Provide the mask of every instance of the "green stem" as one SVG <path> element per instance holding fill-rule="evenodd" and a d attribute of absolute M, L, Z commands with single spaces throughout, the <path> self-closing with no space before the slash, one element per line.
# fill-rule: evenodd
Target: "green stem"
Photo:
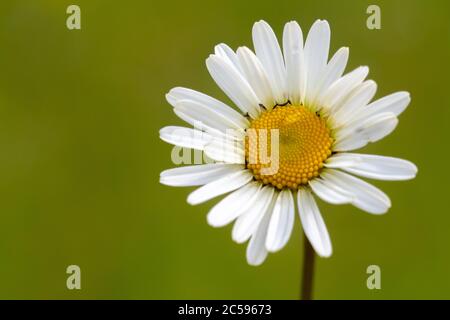
<path fill-rule="evenodd" d="M 304 244 L 303 267 L 303 271 L 301 289 L 301 300 L 313 300 L 313 284 L 314 272 L 315 252 L 306 236 L 304 236 Z"/>

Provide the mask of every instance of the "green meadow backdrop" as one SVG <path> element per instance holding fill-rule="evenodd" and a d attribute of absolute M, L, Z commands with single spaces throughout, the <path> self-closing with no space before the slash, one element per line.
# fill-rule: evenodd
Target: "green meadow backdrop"
<path fill-rule="evenodd" d="M 370 77 L 379 84 L 378 97 L 400 90 L 410 90 L 413 102 L 401 117 L 397 130 L 381 142 L 365 147 L 364 152 L 402 157 L 415 162 L 420 169 L 416 180 L 405 182 L 373 182 L 389 194 L 394 205 L 385 216 L 372 216 L 353 207 L 319 204 L 332 238 L 334 253 L 330 259 L 319 259 L 316 266 L 315 297 L 319 299 L 337 299 L 450 298 L 450 279 L 449 140 L 450 5 L 448 1 L 283 0 L 275 1 L 196 1 L 4 0 L 0 2 L 0 298 L 63 299 L 107 299 L 296 299 L 299 293 L 302 247 L 301 229 L 297 216 L 294 235 L 285 249 L 270 256 L 262 267 L 248 267 L 245 258 L 245 246 L 232 243 L 230 227 L 215 229 L 206 224 L 206 213 L 216 201 L 193 207 L 184 202 L 192 188 L 170 188 L 159 184 L 159 172 L 173 166 L 170 161 L 171 147 L 159 140 L 158 131 L 162 126 L 182 124 L 165 100 L 165 93 L 173 86 L 188 86 L 230 102 L 209 77 L 204 62 L 216 43 L 225 42 L 236 48 L 241 45 L 251 46 L 251 27 L 256 20 L 266 19 L 280 37 L 285 21 L 298 20 L 305 33 L 317 18 L 328 19 L 332 29 L 332 51 L 344 46 L 350 46 L 349 70 L 361 65 L 370 65 Z M 380 265 L 382 273 L 382 289 L 370 291 L 366 286 L 366 267 L 373 264 Z M 73 264 L 81 266 L 82 290 L 66 289 L 66 267 Z M 371 3 L 381 6 L 382 30 L 368 30 L 366 9 Z M 66 9 L 72 3 L 81 7 L 81 30 L 67 30 Z"/>

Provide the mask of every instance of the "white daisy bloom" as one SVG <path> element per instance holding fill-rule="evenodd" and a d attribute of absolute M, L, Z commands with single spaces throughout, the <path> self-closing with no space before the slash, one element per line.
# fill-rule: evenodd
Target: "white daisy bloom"
<path fill-rule="evenodd" d="M 353 153 L 352 151 L 384 138 L 396 128 L 399 116 L 410 103 L 409 92 L 397 92 L 373 102 L 377 86 L 373 80 L 365 80 L 369 72 L 368 67 L 360 67 L 344 75 L 349 53 L 348 48 L 341 48 L 329 60 L 330 30 L 328 21 L 316 20 L 305 39 L 301 29 L 295 21 L 288 22 L 284 28 L 281 48 L 271 27 L 264 21 L 255 22 L 252 32 L 255 52 L 243 46 L 234 51 L 225 44 L 219 44 L 206 60 L 207 69 L 217 84 L 233 102 L 240 112 L 213 98 L 194 90 L 176 87 L 167 94 L 167 99 L 179 117 L 191 125 L 202 123 L 202 129 L 167 127 L 160 130 L 161 139 L 174 145 L 203 151 L 214 163 L 180 167 L 163 171 L 159 182 L 171 186 L 201 186 L 187 197 L 188 204 L 196 205 L 222 195 L 228 194 L 208 212 L 207 221 L 212 227 L 222 227 L 234 221 L 231 238 L 240 244 L 248 240 L 247 260 L 250 265 L 260 265 L 270 252 L 276 252 L 286 245 L 292 232 L 297 210 L 306 236 L 319 256 L 328 258 L 332 253 L 332 246 L 326 226 L 313 195 L 331 204 L 350 204 L 371 214 L 383 214 L 390 208 L 391 202 L 387 195 L 377 188 L 357 177 L 384 180 L 406 180 L 414 178 L 418 168 L 409 161 L 391 157 Z M 261 149 L 270 155 L 269 162 Z M 270 131 L 277 135 L 262 135 Z"/>

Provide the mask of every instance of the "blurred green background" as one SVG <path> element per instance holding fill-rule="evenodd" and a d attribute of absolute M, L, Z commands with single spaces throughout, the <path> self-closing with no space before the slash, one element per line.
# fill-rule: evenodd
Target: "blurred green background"
<path fill-rule="evenodd" d="M 158 131 L 162 126 L 182 123 L 173 113 L 164 96 L 169 89 L 179 85 L 193 88 L 230 102 L 209 77 L 204 62 L 216 43 L 225 42 L 235 48 L 241 45 L 251 46 L 251 26 L 258 19 L 266 19 L 280 37 L 285 21 L 298 20 L 305 33 L 316 18 L 326 19 L 331 23 L 333 52 L 341 46 L 350 46 L 349 70 L 360 65 L 370 65 L 370 75 L 379 85 L 377 97 L 399 90 L 409 90 L 413 98 L 396 131 L 381 142 L 369 146 L 361 151 L 407 158 L 419 166 L 418 179 L 406 182 L 374 182 L 392 198 L 393 206 L 386 216 L 372 216 L 350 206 L 320 205 L 332 239 L 335 254 L 329 259 L 318 259 L 314 296 L 319 299 L 363 299 L 450 298 L 449 170 L 445 166 L 448 158 L 449 112 L 450 3 L 446 1 L 282 1 L 137 1 L 121 2 L 93 0 L 75 1 L 14 0 L 0 2 L 0 298 L 33 298 L 82 299 L 86 298 L 187 299 L 296 299 L 299 293 L 302 247 L 301 228 L 297 217 L 295 232 L 286 248 L 268 259 L 260 268 L 247 266 L 244 246 L 231 241 L 231 227 L 215 230 L 206 224 L 206 213 L 216 200 L 194 208 L 184 202 L 191 188 L 171 188 L 158 184 L 159 172 L 170 167 L 170 146 L 159 140 Z M 66 7 L 73 2 L 81 7 L 82 30 L 69 31 L 66 27 Z M 380 265 L 382 272 L 382 290 L 369 291 L 366 286 L 366 267 L 372 264 Z M 71 264 L 80 265 L 82 272 L 82 289 L 70 291 L 66 288 L 66 267 Z M 382 11 L 382 29 L 371 31 L 366 28 L 368 4 L 378 4 Z"/>

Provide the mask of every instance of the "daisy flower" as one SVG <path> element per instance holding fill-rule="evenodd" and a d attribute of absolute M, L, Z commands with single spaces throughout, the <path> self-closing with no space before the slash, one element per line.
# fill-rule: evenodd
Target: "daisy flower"
<path fill-rule="evenodd" d="M 365 65 L 344 75 L 349 53 L 348 47 L 341 48 L 329 60 L 330 30 L 328 21 L 316 20 L 305 38 L 299 25 L 293 20 L 284 26 L 281 48 L 271 27 L 264 20 L 254 23 L 252 34 L 255 52 L 245 46 L 234 51 L 226 44 L 219 44 L 206 60 L 207 69 L 216 83 L 232 101 L 240 112 L 214 98 L 190 89 L 178 87 L 171 90 L 166 96 L 176 115 L 195 128 L 169 126 L 160 130 L 160 139 L 180 147 L 201 150 L 207 157 L 208 163 L 178 167 L 161 172 L 160 183 L 171 186 L 201 186 L 188 196 L 188 204 L 196 205 L 222 195 L 228 194 L 211 209 L 207 216 L 208 223 L 214 227 L 222 227 L 234 221 L 231 238 L 238 243 L 248 242 L 246 253 L 248 264 L 259 265 L 265 260 L 269 252 L 275 252 L 283 248 L 291 236 L 297 211 L 305 234 L 319 256 L 328 258 L 332 253 L 332 246 L 327 229 L 318 207 L 315 196 L 326 202 L 337 205 L 350 204 L 371 214 L 383 214 L 390 208 L 391 202 L 387 195 L 374 186 L 357 177 L 384 180 L 407 180 L 415 177 L 417 169 L 413 163 L 397 158 L 352 152 L 385 137 L 396 128 L 399 116 L 410 103 L 409 92 L 396 92 L 371 103 L 378 86 L 373 80 L 366 80 L 369 70 Z"/>

